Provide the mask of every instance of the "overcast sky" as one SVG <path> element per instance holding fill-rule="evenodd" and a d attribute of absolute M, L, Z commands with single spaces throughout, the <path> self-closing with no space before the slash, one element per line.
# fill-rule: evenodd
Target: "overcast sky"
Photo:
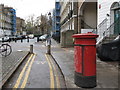
<path fill-rule="evenodd" d="M 25 18 L 23 19 L 28 18 L 26 17 L 34 14 L 36 16 L 40 16 L 42 12 L 42 14 L 43 14 L 47 13 L 52 10 L 55 6 L 55 0 L 0 0 L 0 4 L 2 4 L 6 5 L 10 7 L 14 7 L 12 8 L 16 9 L 16 13 L 18 17 Z"/>

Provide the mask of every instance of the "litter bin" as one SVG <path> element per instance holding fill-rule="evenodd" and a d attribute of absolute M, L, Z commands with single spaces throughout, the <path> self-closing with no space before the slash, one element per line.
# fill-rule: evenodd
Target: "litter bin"
<path fill-rule="evenodd" d="M 73 35 L 73 38 L 75 38 L 74 47 L 75 52 L 74 55 L 75 71 L 75 84 L 80 87 L 85 88 L 92 88 L 96 86 L 96 37 L 97 39 L 98 35 L 94 34 L 90 32 L 89 33 L 79 34 L 77 34 Z"/>

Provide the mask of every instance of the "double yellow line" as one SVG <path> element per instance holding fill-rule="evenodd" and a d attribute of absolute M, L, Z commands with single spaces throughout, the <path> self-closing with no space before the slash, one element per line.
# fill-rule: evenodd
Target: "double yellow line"
<path fill-rule="evenodd" d="M 57 71 L 53 63 L 50 59 L 50 56 L 46 54 L 45 55 L 46 59 L 48 63 L 50 71 L 50 88 L 52 88 L 52 90 L 55 88 L 55 80 L 56 78 L 56 85 L 57 87 L 56 88 L 60 88 L 60 83 Z M 54 78 L 55 75 L 55 79 Z"/>
<path fill-rule="evenodd" d="M 32 65 L 35 59 L 36 54 L 35 56 L 35 54 L 31 54 L 31 55 L 28 60 L 21 72 L 13 88 L 18 88 L 20 84 L 22 78 L 24 74 L 25 72 L 25 74 L 25 76 L 23 82 L 24 83 L 22 83 L 20 88 L 25 88 L 27 82 L 30 72 Z M 26 69 L 27 67 L 28 67 L 27 71 Z M 25 71 L 25 69 L 26 71 L 26 74 Z M 28 66 L 28 64 L 29 64 L 29 65 Z"/>

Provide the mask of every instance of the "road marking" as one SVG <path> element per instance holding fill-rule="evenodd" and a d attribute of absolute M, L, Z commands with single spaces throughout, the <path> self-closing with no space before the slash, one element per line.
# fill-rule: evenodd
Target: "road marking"
<path fill-rule="evenodd" d="M 28 60 L 20 74 L 13 88 L 18 88 L 19 85 L 24 73 L 26 68 L 28 65 L 30 61 L 33 56 L 33 55 L 32 53 Z"/>
<path fill-rule="evenodd" d="M 57 85 L 57 88 L 60 88 L 60 83 L 57 71 L 53 63 L 49 57 L 50 64 L 51 63 L 56 74 L 55 76 Z"/>
<path fill-rule="evenodd" d="M 53 70 L 49 59 L 46 53 L 45 56 L 48 63 L 50 71 L 50 88 L 52 88 L 52 90 L 54 90 L 54 81 Z"/>
<path fill-rule="evenodd" d="M 61 48 L 65 51 L 68 51 L 68 49 L 66 48 Z"/>
<path fill-rule="evenodd" d="M 47 61 L 42 61 L 41 64 L 45 64 L 46 62 Z"/>
<path fill-rule="evenodd" d="M 25 75 L 24 80 L 21 86 L 21 88 L 25 88 L 27 82 L 30 72 L 32 65 L 35 59 L 35 56 L 37 55 L 34 55 L 31 61 L 27 71 Z"/>

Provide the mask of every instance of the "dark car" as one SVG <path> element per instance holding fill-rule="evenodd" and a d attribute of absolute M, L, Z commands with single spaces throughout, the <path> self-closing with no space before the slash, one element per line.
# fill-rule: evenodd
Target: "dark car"
<path fill-rule="evenodd" d="M 14 41 L 16 37 L 17 36 L 9 36 L 9 40 L 12 41 Z"/>
<path fill-rule="evenodd" d="M 120 61 L 120 37 L 118 38 L 113 41 L 109 43 L 101 44 L 97 46 L 97 56 L 103 61 Z"/>
<path fill-rule="evenodd" d="M 24 35 L 20 36 L 23 38 L 21 39 L 26 39 L 26 36 Z"/>

